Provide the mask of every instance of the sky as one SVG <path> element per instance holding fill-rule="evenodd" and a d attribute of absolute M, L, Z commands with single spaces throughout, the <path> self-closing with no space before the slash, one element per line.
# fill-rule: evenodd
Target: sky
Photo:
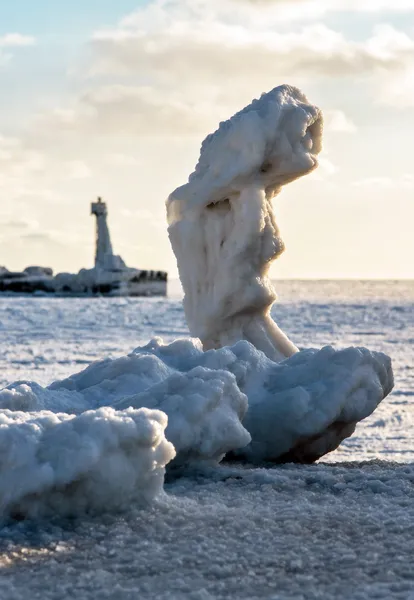
<path fill-rule="evenodd" d="M 141 0 L 73 0 L 69 4 L 52 0 L 0 0 L 0 264 L 14 270 L 36 264 L 71 273 L 94 264 L 94 224 L 89 205 L 99 195 L 107 202 L 113 247 L 131 267 L 168 270 L 172 278 L 178 275 L 167 235 L 164 202 L 171 190 L 185 182 L 197 162 L 201 140 L 227 118 L 264 92 L 285 82 L 300 87 L 325 115 L 324 148 L 317 172 L 287 186 L 273 203 L 286 250 L 271 269 L 274 278 L 414 278 L 414 163 L 412 145 L 414 129 L 414 2 L 410 0 Z"/>

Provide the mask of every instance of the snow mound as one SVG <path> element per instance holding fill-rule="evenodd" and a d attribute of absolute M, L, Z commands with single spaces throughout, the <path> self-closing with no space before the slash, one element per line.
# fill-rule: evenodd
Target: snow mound
<path fill-rule="evenodd" d="M 312 462 L 336 448 L 344 439 L 352 434 L 357 423 L 371 414 L 393 388 L 393 375 L 390 358 L 383 353 L 370 351 L 364 348 L 349 348 L 338 351 L 328 345 L 320 350 L 310 349 L 299 352 L 280 363 L 275 363 L 245 340 L 230 347 L 202 352 L 197 343 L 189 340 L 180 340 L 164 346 L 160 339 L 155 339 L 148 345 L 135 351 L 152 353 L 161 358 L 168 367 L 184 372 L 199 365 L 209 369 L 227 370 L 235 376 L 238 387 L 245 393 L 248 399 L 248 411 L 242 423 L 252 437 L 251 443 L 231 453 L 233 457 L 255 463 L 262 463 L 266 461 L 285 462 Z"/>
<path fill-rule="evenodd" d="M 45 388 L 30 382 L 12 384 L 0 392 L 0 506 L 4 512 L 35 514 L 51 510 L 62 513 L 119 508 L 133 502 L 152 501 L 162 489 L 164 468 L 167 464 L 219 461 L 225 456 L 254 463 L 291 461 L 311 462 L 333 449 L 354 430 L 356 423 L 370 414 L 393 386 L 390 359 L 384 355 L 359 348 L 305 350 L 278 364 L 244 340 L 233 346 L 204 352 L 197 340 L 179 340 L 165 346 L 158 337 L 127 356 L 94 363 L 81 372 Z"/>
<path fill-rule="evenodd" d="M 162 491 L 165 466 L 175 455 L 174 447 L 163 437 L 168 418 L 161 412 L 147 409 L 116 411 L 109 406 L 97 410 L 87 411 L 78 416 L 42 411 L 36 413 L 5 410 L 0 411 L 0 508 L 2 514 L 36 516 L 50 513 L 69 514 L 126 508 L 131 503 L 149 503 Z"/>
<path fill-rule="evenodd" d="M 4 449 L 0 465 L 0 509 L 5 513 L 39 514 L 53 510 L 62 514 L 120 508 L 137 501 L 151 502 L 162 491 L 164 468 L 178 454 L 176 463 L 221 460 L 226 453 L 249 443 L 251 438 L 241 423 L 247 410 L 247 398 L 237 385 L 235 375 L 223 370 L 213 370 L 198 366 L 183 374 L 167 365 L 159 358 L 146 352 L 135 352 L 128 356 L 94 363 L 78 374 L 45 388 L 33 382 L 17 382 L 0 391 L 0 449 Z"/>

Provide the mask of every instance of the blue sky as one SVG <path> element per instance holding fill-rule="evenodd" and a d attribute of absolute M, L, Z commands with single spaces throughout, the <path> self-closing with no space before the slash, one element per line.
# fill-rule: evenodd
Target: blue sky
<path fill-rule="evenodd" d="M 2 31 L 18 31 L 24 34 L 39 36 L 43 40 L 55 40 L 63 35 L 70 41 L 85 39 L 91 31 L 99 27 L 112 25 L 123 16 L 140 6 L 144 5 L 145 1 L 133 0 L 82 0 L 73 0 L 69 2 L 61 2 L 54 0 L 15 0 L 11 1 L 4 0 L 0 1 L 0 20 Z"/>
<path fill-rule="evenodd" d="M 414 244 L 412 237 L 414 179 L 411 150 L 414 121 L 414 7 L 409 0 L 285 0 L 151 0 L 147 2 L 102 0 L 63 3 L 47 0 L 0 2 L 0 142 L 0 264 L 22 269 L 28 263 L 50 264 L 55 270 L 75 270 L 93 261 L 93 224 L 88 216 L 89 202 L 97 195 L 104 195 L 108 202 L 114 246 L 130 265 L 176 270 L 166 233 L 163 202 L 172 189 L 185 181 L 197 160 L 200 142 L 219 123 L 263 92 L 283 82 L 297 85 L 326 113 L 325 148 L 317 174 L 286 188 L 275 206 L 288 250 L 275 267 L 275 275 L 291 277 L 414 277 Z"/>

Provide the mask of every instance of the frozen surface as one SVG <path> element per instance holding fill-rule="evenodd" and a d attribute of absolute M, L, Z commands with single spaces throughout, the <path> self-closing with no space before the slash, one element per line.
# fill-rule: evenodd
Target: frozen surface
<path fill-rule="evenodd" d="M 308 466 L 282 465 L 265 469 L 225 465 L 188 474 L 166 482 L 167 497 L 160 498 L 152 508 L 141 510 L 132 505 L 125 513 L 64 521 L 59 518 L 36 522 L 12 522 L 3 526 L 0 537 L 1 560 L 0 597 L 6 600 L 25 599 L 30 588 L 32 598 L 44 600 L 80 597 L 93 600 L 98 596 L 124 599 L 137 598 L 272 598 L 283 599 L 358 598 L 410 599 L 414 593 L 412 558 L 414 551 L 414 445 L 414 282 L 277 282 L 280 301 L 277 306 L 278 321 L 300 347 L 323 346 L 335 340 L 337 348 L 356 344 L 385 352 L 392 357 L 396 382 L 394 391 L 369 418 L 358 425 L 355 434 L 319 464 Z M 179 297 L 167 299 L 96 299 L 96 303 L 78 299 L 1 299 L 2 347 L 7 351 L 0 353 L 2 385 L 20 379 L 33 379 L 45 385 L 69 375 L 94 359 L 120 356 L 158 334 L 166 341 L 188 334 Z"/>
<path fill-rule="evenodd" d="M 203 351 L 199 340 L 182 339 L 166 345 L 157 337 L 148 344 L 123 357 L 94 362 L 85 369 L 47 387 L 28 381 L 15 382 L 0 391 L 0 492 L 2 514 L 41 514 L 53 511 L 63 514 L 98 509 L 110 510 L 135 500 L 133 491 L 149 500 L 153 500 L 162 487 L 151 485 L 152 478 L 162 479 L 163 467 L 175 457 L 174 466 L 194 464 L 201 461 L 219 462 L 224 456 L 259 464 L 272 461 L 310 463 L 336 448 L 344 438 L 352 434 L 357 423 L 371 414 L 392 388 L 391 362 L 386 355 L 361 348 L 304 350 L 277 364 L 244 339 L 233 346 Z M 162 412 L 151 413 L 148 408 Z"/>

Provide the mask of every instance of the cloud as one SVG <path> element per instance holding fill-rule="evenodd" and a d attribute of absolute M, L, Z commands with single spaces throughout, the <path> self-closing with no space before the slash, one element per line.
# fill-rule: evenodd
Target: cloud
<path fill-rule="evenodd" d="M 314 171 L 307 177 L 307 181 L 327 182 L 339 171 L 339 167 L 335 164 L 326 156 L 320 156 L 318 160 L 319 167 Z M 330 181 L 330 185 L 333 185 L 332 181 Z"/>
<path fill-rule="evenodd" d="M 60 109 L 38 121 L 42 128 L 58 127 L 62 131 L 98 135 L 161 135 L 166 136 L 199 135 L 206 132 L 206 125 L 216 126 L 219 116 L 218 111 L 208 103 L 201 101 L 192 103 L 178 97 L 174 90 L 164 91 L 155 87 L 116 84 L 99 86 L 81 94 L 71 109 Z M 116 154 L 112 159 L 113 164 L 131 163 L 131 158 Z"/>
<path fill-rule="evenodd" d="M 408 35 L 389 26 L 379 26 L 374 29 L 372 36 L 362 43 L 346 39 L 344 35 L 322 24 L 310 24 L 295 32 L 278 31 L 278 23 L 271 21 L 259 29 L 249 28 L 249 23 L 231 24 L 212 19 L 201 25 L 190 10 L 178 29 L 174 25 L 174 10 L 164 15 L 165 19 L 158 28 L 144 27 L 143 18 L 133 25 L 123 26 L 112 31 L 97 33 L 93 40 L 94 63 L 90 73 L 95 74 L 139 76 L 169 84 L 192 86 L 187 84 L 190 77 L 192 85 L 205 84 L 217 86 L 231 78 L 232 86 L 247 78 L 253 82 L 291 77 L 296 75 L 325 77 L 370 74 L 379 70 L 394 71 L 407 65 L 414 57 L 414 42 Z"/>
<path fill-rule="evenodd" d="M 22 230 L 29 229 L 37 228 L 39 224 L 35 221 L 32 221 L 20 219 L 11 219 L 7 221 L 0 221 L 0 229 Z"/>
<path fill-rule="evenodd" d="M 11 33 L 0 36 L 0 67 L 7 65 L 10 61 L 14 55 L 7 49 L 14 48 L 25 47 L 34 45 L 36 42 L 35 38 L 31 36 L 28 36 L 17 33 Z"/>
<path fill-rule="evenodd" d="M 53 239 L 52 235 L 46 232 L 35 232 L 31 233 L 25 234 L 22 237 L 23 239 L 38 243 L 48 242 L 49 243 L 53 241 L 53 242 L 57 243 L 57 240 Z"/>
<path fill-rule="evenodd" d="M 301 18 L 299 10 L 303 11 L 310 7 L 315 14 L 321 14 L 340 11 L 345 12 L 414 12 L 412 0 L 241 0 L 242 2 L 263 7 L 279 7 L 285 9 L 295 6 L 298 8 L 298 13 L 294 14 L 297 18 Z"/>
<path fill-rule="evenodd" d="M 353 182 L 353 186 L 357 187 L 371 189 L 369 188 L 392 189 L 398 188 L 409 189 L 414 189 L 414 175 L 407 173 L 395 178 L 384 176 L 375 176 L 369 177 L 359 180 Z"/>
<path fill-rule="evenodd" d="M 106 156 L 105 160 L 109 165 L 119 167 L 136 167 L 142 164 L 142 162 L 140 159 L 133 156 L 122 153 L 112 153 Z"/>
<path fill-rule="evenodd" d="M 90 43 L 91 56 L 84 90 L 67 106 L 59 107 L 39 123 L 44 132 L 48 131 L 79 135 L 108 136 L 201 136 L 217 126 L 218 122 L 252 100 L 259 90 L 267 90 L 285 81 L 305 87 L 307 81 L 314 83 L 349 77 L 350 84 L 358 78 L 361 86 L 377 77 L 392 80 L 403 72 L 414 58 L 414 41 L 406 34 L 388 25 L 377 26 L 365 41 L 355 41 L 321 23 L 312 23 L 291 31 L 281 28 L 277 11 L 264 13 L 245 1 L 235 14 L 233 0 L 156 0 L 126 17 L 113 29 L 95 32 Z M 339 109 L 327 112 L 327 130 L 350 133 L 357 131 L 354 122 Z M 290 4 L 302 4 L 299 0 Z"/>
<path fill-rule="evenodd" d="M 377 25 L 367 39 L 355 41 L 322 23 L 312 22 L 291 30 L 280 24 L 279 7 L 304 5 L 326 10 L 329 3 L 320 1 L 260 2 L 278 9 L 261 11 L 256 2 L 238 2 L 236 12 L 234 0 L 156 0 L 122 19 L 115 28 L 95 32 L 90 43 L 91 55 L 86 89 L 71 106 L 56 109 L 54 116 L 56 125 L 66 131 L 88 132 L 95 135 L 152 135 L 177 136 L 205 134 L 220 121 L 251 100 L 258 91 L 271 89 L 274 85 L 286 82 L 305 87 L 307 82 L 314 84 L 330 83 L 335 80 L 369 89 L 374 101 L 392 102 L 399 94 L 398 80 L 414 61 L 414 40 L 407 34 L 389 25 Z M 327 112 L 327 129 L 335 132 L 352 133 L 356 131 L 354 122 L 339 109 Z M 374 10 L 374 4 L 363 0 L 354 4 L 367 10 Z M 407 105 L 414 96 L 407 93 L 404 98 Z M 385 83 L 396 81 L 395 86 L 390 88 Z M 336 9 L 347 3 L 335 2 Z M 403 6 L 396 1 L 395 6 Z"/>
<path fill-rule="evenodd" d="M 85 179 L 91 177 L 92 172 L 88 165 L 84 162 L 80 160 L 75 160 L 66 162 L 64 168 L 67 172 L 67 177 L 70 179 Z"/>
<path fill-rule="evenodd" d="M 14 175 L 19 175 L 24 171 L 38 171 L 44 169 L 44 155 L 36 149 L 32 149 L 26 146 L 19 138 L 8 136 L 2 136 L 0 133 L 0 167 L 3 172 L 7 170 Z"/>
<path fill-rule="evenodd" d="M 36 42 L 35 38 L 31 36 L 24 35 L 17 33 L 11 33 L 0 36 L 0 47 L 20 47 L 31 46 L 35 44 Z"/>
<path fill-rule="evenodd" d="M 150 130 L 156 132 L 184 133 L 203 131 L 251 100 L 258 90 L 268 90 L 278 83 L 288 82 L 304 87 L 309 83 L 339 80 L 369 88 L 374 100 L 391 103 L 398 96 L 399 78 L 414 62 L 414 39 L 406 33 L 388 25 L 377 25 L 367 39 L 355 41 L 322 23 L 312 22 L 289 31 L 280 21 L 280 10 L 305 5 L 312 8 L 313 20 L 318 16 L 317 8 L 327 10 L 329 6 L 344 7 L 346 2 L 282 2 L 260 1 L 276 10 L 261 10 L 257 3 L 237 1 L 238 11 L 233 0 L 156 0 L 126 17 L 113 29 L 95 32 L 91 41 L 91 62 L 89 72 L 91 90 L 85 94 L 76 110 L 78 115 L 89 108 L 89 121 L 102 119 L 105 125 L 146 133 Z M 338 112 L 331 115 L 331 130 L 352 133 L 356 126 Z M 354 6 L 374 11 L 375 4 L 363 0 Z M 110 86 L 99 87 L 102 78 L 120 82 Z M 62 120 L 74 120 L 70 110 L 62 114 Z M 408 104 L 413 96 L 408 88 L 403 100 Z M 395 82 L 391 92 L 387 86 L 388 82 Z M 396 0 L 394 7 L 404 5 Z"/>
<path fill-rule="evenodd" d="M 388 79 L 386 83 L 382 86 L 381 94 L 379 99 L 382 104 L 401 109 L 410 109 L 414 107 L 414 61 L 412 66 L 407 68 L 400 73 L 398 73 Z"/>
<path fill-rule="evenodd" d="M 342 110 L 336 109 L 329 109 L 324 111 L 324 129 L 330 132 L 339 133 L 354 133 L 358 130 L 355 124 Z"/>

